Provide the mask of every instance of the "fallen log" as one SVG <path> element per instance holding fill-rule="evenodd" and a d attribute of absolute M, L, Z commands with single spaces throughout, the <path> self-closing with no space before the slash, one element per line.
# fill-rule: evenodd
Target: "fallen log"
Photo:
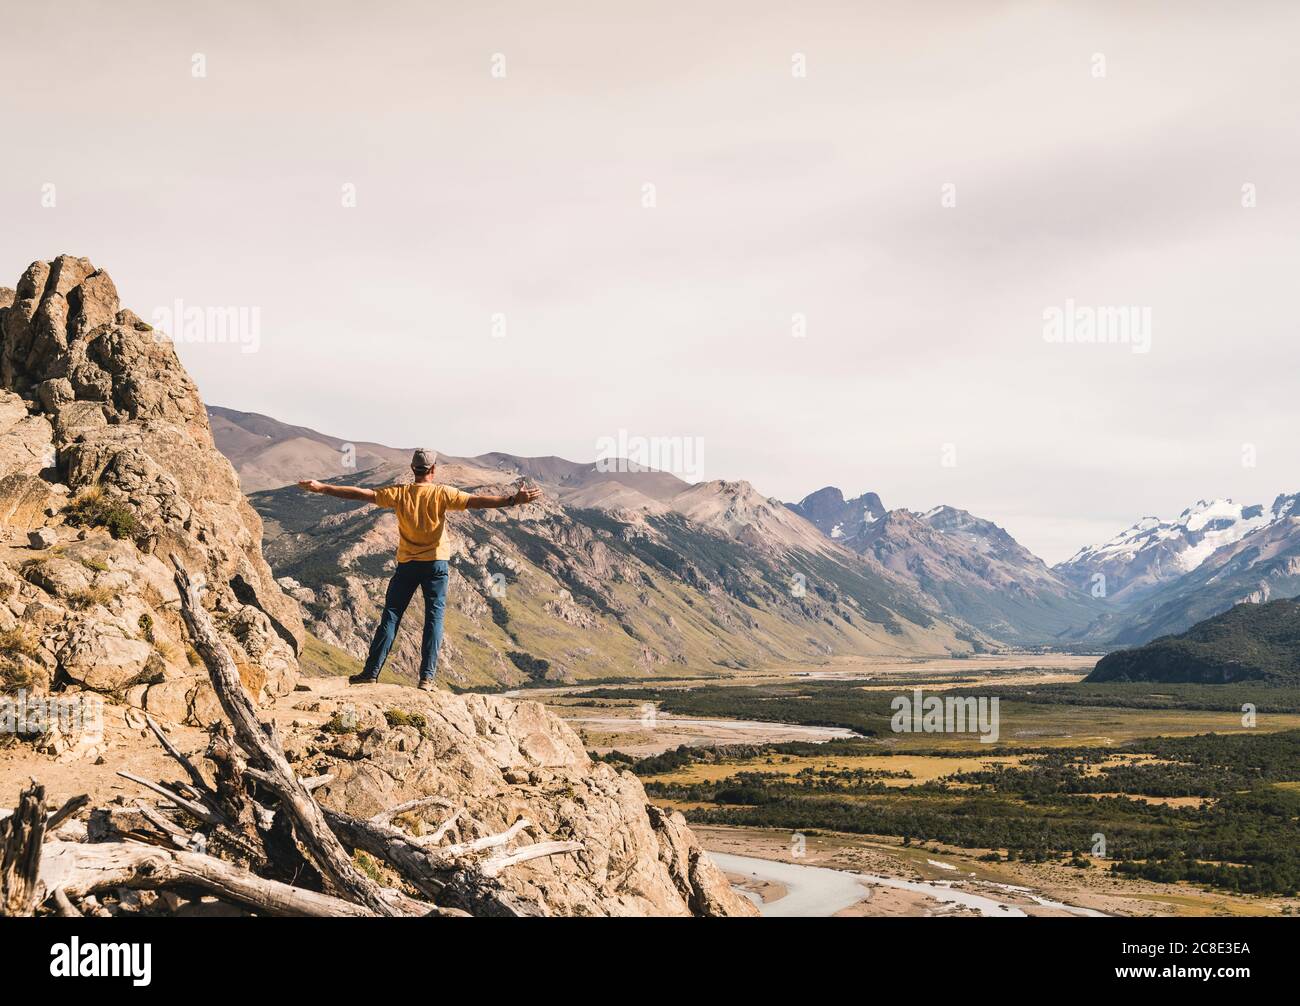
<path fill-rule="evenodd" d="M 240 904 L 272 916 L 371 917 L 379 913 L 350 901 L 263 878 L 241 868 L 206 855 L 187 851 L 126 842 L 76 843 L 53 841 L 46 843 L 40 865 L 40 879 L 46 890 L 61 890 L 66 897 L 77 898 L 120 887 L 139 889 L 160 889 L 191 884 L 225 900 Z"/>
<path fill-rule="evenodd" d="M 539 842 L 508 853 L 502 848 L 530 824 L 522 818 L 504 832 L 453 846 L 437 847 L 424 843 L 385 823 L 383 813 L 367 820 L 326 808 L 325 815 L 331 827 L 344 843 L 385 860 L 406 880 L 428 897 L 466 909 L 477 915 L 518 917 L 536 915 L 539 911 L 498 885 L 494 879 L 507 868 L 533 859 L 581 851 L 584 847 L 581 842 Z M 480 860 L 469 858 L 473 854 L 490 849 L 502 850 Z"/>

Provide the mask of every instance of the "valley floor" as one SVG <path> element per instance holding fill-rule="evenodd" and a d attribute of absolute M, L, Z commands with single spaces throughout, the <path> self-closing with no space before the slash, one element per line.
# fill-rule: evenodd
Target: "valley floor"
<path fill-rule="evenodd" d="M 877 800 L 896 808 L 903 799 L 922 812 L 937 810 L 971 785 L 953 778 L 1001 770 L 1035 770 L 1048 750 L 1068 760 L 1100 747 L 1113 753 L 1085 756 L 1084 775 L 1166 764 L 1154 755 L 1124 750 L 1144 738 L 1258 734 L 1300 729 L 1300 709 L 1295 696 L 1278 696 L 1252 727 L 1244 726 L 1236 695 L 1205 686 L 1152 688 L 1078 685 L 1097 661 L 1094 655 L 1015 653 L 964 658 L 839 660 L 816 666 L 788 666 L 695 679 L 527 690 L 578 730 L 590 751 L 642 759 L 669 753 L 643 777 L 654 801 L 686 812 L 709 852 L 765 915 L 908 916 L 1271 916 L 1300 913 L 1300 898 L 1246 895 L 1188 883 L 1166 883 L 1110 873 L 1111 861 L 1092 856 L 1011 859 L 1005 851 L 834 830 L 824 825 L 798 832 L 799 811 L 789 827 L 750 827 L 763 823 L 763 800 L 798 800 L 800 779 L 828 822 L 824 803 L 838 800 L 850 817 Z M 917 688 L 1004 695 L 1000 744 L 983 745 L 973 736 L 890 733 L 888 700 Z M 1139 786 L 1131 792 L 1079 792 L 1070 814 L 1088 820 L 1077 804 L 1108 798 L 1188 811 L 1214 807 L 1215 796 L 1149 795 Z M 743 787 L 757 781 L 759 805 L 746 809 L 747 796 L 718 797 L 720 789 Z M 680 748 L 731 747 L 719 757 L 680 758 Z M 850 744 L 820 745 L 851 730 L 857 740 Z M 873 779 L 879 796 L 859 787 Z M 1300 783 L 1276 782 L 1282 790 Z"/>

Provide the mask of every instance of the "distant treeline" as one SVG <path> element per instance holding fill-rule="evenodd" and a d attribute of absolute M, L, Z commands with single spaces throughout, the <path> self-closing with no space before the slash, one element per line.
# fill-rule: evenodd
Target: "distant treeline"
<path fill-rule="evenodd" d="M 749 686 L 704 685 L 688 688 L 667 686 L 617 689 L 590 688 L 573 696 L 578 701 L 626 700 L 656 703 L 661 711 L 679 715 L 734 718 L 851 729 L 868 737 L 890 733 L 891 701 L 899 694 L 909 693 L 914 683 L 900 684 L 897 690 L 864 690 L 861 682 L 811 681 Z M 1013 715 L 1015 705 L 1056 705 L 1161 710 L 1239 711 L 1249 703 L 1260 713 L 1300 713 L 1300 688 L 1282 688 L 1253 685 L 1161 685 L 1157 691 L 1144 684 L 1106 683 L 1102 684 L 1053 684 L 1029 686 L 985 686 L 960 689 L 961 696 L 1000 698 L 1003 718 Z"/>

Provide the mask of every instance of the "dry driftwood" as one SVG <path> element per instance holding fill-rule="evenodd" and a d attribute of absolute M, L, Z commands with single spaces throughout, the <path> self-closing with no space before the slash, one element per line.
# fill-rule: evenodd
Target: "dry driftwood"
<path fill-rule="evenodd" d="M 349 901 L 262 878 L 249 871 L 207 855 L 129 842 L 73 843 L 54 841 L 45 844 L 39 877 L 47 890 L 61 890 L 66 896 L 78 899 L 90 894 L 121 887 L 151 889 L 185 886 L 197 886 L 219 897 L 271 915 L 311 916 L 372 916 L 378 913 Z"/>
<path fill-rule="evenodd" d="M 235 730 L 235 738 L 258 764 L 243 767 L 243 773 L 269 788 L 292 815 L 298 839 L 325 876 L 341 891 L 383 914 L 405 914 L 353 865 L 338 840 L 384 859 L 415 888 L 431 898 L 453 885 L 459 893 L 457 900 L 477 904 L 497 902 L 505 915 L 518 912 L 514 900 L 500 896 L 492 880 L 507 867 L 537 858 L 581 850 L 580 842 L 544 842 L 508 854 L 504 849 L 529 823 L 521 819 L 505 832 L 466 843 L 441 848 L 435 847 L 464 811 L 460 808 L 435 832 L 426 846 L 388 825 L 394 817 L 434 804 L 451 805 L 440 797 L 421 797 L 382 813 L 369 823 L 321 808 L 295 774 L 272 731 L 262 726 L 233 662 L 202 607 L 198 593 L 179 560 L 173 557 L 185 621 L 204 661 L 220 703 Z M 478 853 L 491 849 L 503 850 L 479 861 Z M 187 765 L 192 777 L 201 777 Z"/>

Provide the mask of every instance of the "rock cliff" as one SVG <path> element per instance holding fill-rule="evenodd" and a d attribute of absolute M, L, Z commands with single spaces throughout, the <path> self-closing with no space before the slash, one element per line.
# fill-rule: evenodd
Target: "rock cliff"
<path fill-rule="evenodd" d="M 0 288 L 0 589 L 0 680 L 10 688 L 81 687 L 125 698 L 170 719 L 211 718 L 211 693 L 189 650 L 167 561 L 174 554 L 206 582 L 205 598 L 252 692 L 267 697 L 291 690 L 304 629 L 297 605 L 282 593 L 261 555 L 261 520 L 245 501 L 230 463 L 215 449 L 204 408 L 170 341 L 121 306 L 111 277 L 82 257 L 32 263 L 13 290 Z"/>

